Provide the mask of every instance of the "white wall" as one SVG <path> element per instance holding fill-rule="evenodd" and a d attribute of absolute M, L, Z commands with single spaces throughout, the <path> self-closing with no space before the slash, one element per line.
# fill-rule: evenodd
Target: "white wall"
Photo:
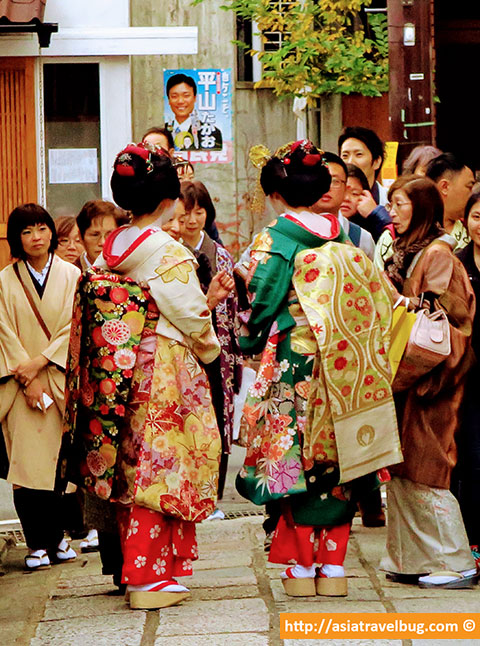
<path fill-rule="evenodd" d="M 101 27 L 127 27 L 130 25 L 129 14 L 129 0 L 48 0 L 46 7 L 44 19 L 45 22 L 58 22 L 60 28 Z"/>

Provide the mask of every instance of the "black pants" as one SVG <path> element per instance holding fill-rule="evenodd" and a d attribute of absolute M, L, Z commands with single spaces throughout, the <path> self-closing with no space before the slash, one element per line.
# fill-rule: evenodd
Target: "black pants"
<path fill-rule="evenodd" d="M 64 535 L 61 508 L 61 496 L 53 491 L 39 490 L 24 488 L 18 488 L 13 490 L 14 505 L 24 533 L 27 546 L 33 550 L 44 549 L 51 552 L 55 552 Z"/>
<path fill-rule="evenodd" d="M 102 531 L 98 530 L 99 549 L 102 565 L 102 574 L 106 575 L 113 574 L 113 581 L 116 586 L 120 587 L 121 581 L 123 562 L 123 557 L 120 537 L 119 533 Z"/>
<path fill-rule="evenodd" d="M 462 426 L 456 438 L 458 447 L 458 462 L 453 472 L 452 477 L 451 491 L 458 498 L 468 538 L 471 545 L 480 545 L 480 516 L 479 512 L 480 486 L 480 407 L 478 393 L 478 381 L 480 377 L 480 370 L 478 366 L 474 374 L 475 378 L 470 377 L 465 394 Z"/>

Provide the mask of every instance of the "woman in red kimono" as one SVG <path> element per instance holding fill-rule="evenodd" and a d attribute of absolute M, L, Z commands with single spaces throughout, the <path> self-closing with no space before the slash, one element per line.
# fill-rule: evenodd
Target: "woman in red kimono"
<path fill-rule="evenodd" d="M 92 401 L 98 402 L 96 393 L 106 394 L 97 419 L 91 420 L 86 438 L 90 444 L 80 469 L 90 490 L 100 497 L 117 503 L 123 558 L 122 583 L 126 584 L 131 608 L 158 608 L 177 604 L 189 595 L 189 590 L 174 579 L 178 576 L 192 575 L 192 563 L 198 556 L 194 525 L 208 516 L 215 508 L 221 443 L 206 375 L 199 362 L 210 363 L 218 356 L 220 348 L 212 324 L 211 314 L 197 277 L 195 259 L 187 249 L 160 228 L 170 216 L 179 193 L 179 180 L 168 154 L 145 145 L 131 144 L 117 156 L 111 181 L 113 196 L 118 205 L 132 213 L 132 223 L 116 230 L 107 238 L 101 255 L 86 278 L 97 270 L 93 280 L 106 280 L 104 291 L 97 290 L 94 302 L 99 305 L 92 334 L 98 369 L 110 370 L 112 376 L 93 385 Z M 133 296 L 129 297 L 128 282 L 117 288 L 108 271 L 130 279 L 148 288 L 148 311 L 145 325 Z M 123 378 L 132 380 L 127 406 L 112 404 L 116 392 L 123 389 Z M 142 337 L 136 353 L 128 344 L 135 332 Z M 115 424 L 114 434 L 104 431 Z M 109 419 L 109 406 L 114 408 Z"/>

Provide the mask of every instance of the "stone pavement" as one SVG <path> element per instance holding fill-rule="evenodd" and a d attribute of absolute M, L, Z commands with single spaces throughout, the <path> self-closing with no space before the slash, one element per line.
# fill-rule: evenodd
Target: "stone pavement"
<path fill-rule="evenodd" d="M 366 529 L 355 519 L 346 562 L 350 593 L 347 598 L 290 598 L 285 595 L 278 575 L 281 567 L 267 563 L 263 550 L 262 516 L 251 516 L 235 519 L 204 522 L 198 528 L 200 559 L 194 564 L 194 576 L 182 578 L 192 590 L 191 598 L 180 606 L 154 611 L 131 611 L 123 598 L 108 596 L 107 592 L 112 589 L 111 577 L 101 576 L 98 554 L 81 555 L 74 563 L 55 566 L 43 572 L 27 573 L 22 572 L 24 546 L 10 547 L 3 566 L 4 575 L 0 577 L 0 646 L 282 646 L 308 646 L 315 642 L 308 640 L 281 640 L 279 634 L 279 613 L 284 612 L 465 612 L 480 611 L 480 590 L 426 590 L 390 583 L 377 568 L 385 542 L 385 529 Z M 468 644 L 461 640 L 402 640 L 328 640 L 327 644 L 419 644 Z M 469 645 L 480 640 L 469 640 Z"/>

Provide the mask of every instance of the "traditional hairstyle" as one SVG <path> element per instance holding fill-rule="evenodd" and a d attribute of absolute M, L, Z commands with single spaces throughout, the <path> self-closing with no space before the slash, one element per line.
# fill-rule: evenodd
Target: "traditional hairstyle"
<path fill-rule="evenodd" d="M 466 167 L 465 163 L 457 158 L 456 156 L 449 152 L 443 153 L 432 159 L 428 164 L 426 170 L 426 176 L 435 182 L 437 182 L 446 175 L 450 176 L 450 177 L 459 173 Z"/>
<path fill-rule="evenodd" d="M 344 129 L 338 140 L 338 148 L 340 152 L 343 144 L 347 139 L 353 138 L 362 142 L 369 150 L 372 156 L 372 162 L 379 158 L 381 159 L 380 167 L 375 172 L 375 177 L 377 177 L 379 173 L 384 160 L 384 145 L 382 141 L 374 131 L 370 129 L 358 126 L 349 126 L 344 128 Z"/>
<path fill-rule="evenodd" d="M 123 208 L 132 212 L 135 216 L 152 213 L 164 199 L 170 199 L 174 200 L 179 197 L 180 185 L 177 173 L 167 152 L 146 143 L 131 144 L 118 154 L 114 163 L 114 169 L 111 179 L 112 192 L 116 203 Z"/>
<path fill-rule="evenodd" d="M 442 229 L 444 208 L 441 196 L 435 184 L 431 179 L 412 175 L 408 176 L 402 176 L 391 185 L 388 194 L 389 201 L 396 190 L 403 190 L 412 203 L 412 217 L 408 229 L 397 239 L 400 246 L 408 247 L 416 242 L 420 242 L 432 236 L 439 236 Z"/>
<path fill-rule="evenodd" d="M 442 152 L 436 147 L 429 145 L 419 145 L 414 148 L 403 163 L 402 174 L 408 175 L 409 174 L 414 174 L 416 169 L 419 165 L 426 168 L 428 163 L 433 159 L 442 154 Z"/>
<path fill-rule="evenodd" d="M 97 218 L 101 218 L 110 216 L 114 218 L 117 227 L 122 225 L 128 223 L 129 219 L 128 215 L 121 209 L 111 202 L 104 200 L 92 200 L 85 203 L 76 218 L 76 222 L 82 239 L 83 239 L 87 230 L 92 224 L 93 220 Z"/>
<path fill-rule="evenodd" d="M 73 228 L 76 226 L 76 217 L 69 215 L 66 215 L 58 217 L 54 221 L 58 239 L 64 238 L 68 237 Z"/>
<path fill-rule="evenodd" d="M 207 189 L 203 183 L 199 181 L 182 180 L 180 183 L 180 194 L 179 198 L 184 204 L 186 212 L 189 212 L 196 207 L 204 208 L 206 212 L 206 220 L 204 228 L 208 231 L 215 219 L 216 215 L 216 211 L 213 202 Z"/>
<path fill-rule="evenodd" d="M 365 190 L 370 191 L 370 187 L 367 178 L 364 173 L 359 167 L 354 164 L 346 163 L 347 173 L 347 178 L 353 178 L 357 179 L 360 183 L 364 191 Z"/>
<path fill-rule="evenodd" d="M 144 142 L 147 136 L 151 134 L 158 134 L 163 136 L 166 138 L 169 150 L 174 149 L 175 146 L 172 134 L 170 130 L 164 127 L 152 127 L 143 134 L 142 138 L 142 142 Z"/>
<path fill-rule="evenodd" d="M 58 240 L 54 221 L 48 212 L 40 205 L 33 203 L 27 203 L 16 207 L 9 215 L 7 223 L 7 239 L 10 249 L 11 257 L 25 260 L 27 256 L 24 250 L 21 238 L 22 231 L 28 227 L 40 224 L 46 224 L 52 233 L 52 237 L 48 251 L 51 253 L 58 247 Z"/>
<path fill-rule="evenodd" d="M 193 89 L 193 92 L 196 97 L 197 93 L 197 87 L 195 82 L 193 78 L 182 73 L 177 74 L 173 75 L 168 79 L 166 87 L 166 93 L 168 98 L 170 91 L 174 86 L 184 83 Z"/>
<path fill-rule="evenodd" d="M 307 207 L 311 206 L 330 189 L 331 178 L 327 165 L 323 158 L 323 151 L 318 150 L 308 139 L 284 145 L 272 156 L 267 149 L 262 146 L 256 146 L 250 150 L 250 158 L 256 167 L 261 168 L 260 183 L 266 196 L 277 193 L 284 199 L 286 203 L 294 208 L 303 206 Z"/>

